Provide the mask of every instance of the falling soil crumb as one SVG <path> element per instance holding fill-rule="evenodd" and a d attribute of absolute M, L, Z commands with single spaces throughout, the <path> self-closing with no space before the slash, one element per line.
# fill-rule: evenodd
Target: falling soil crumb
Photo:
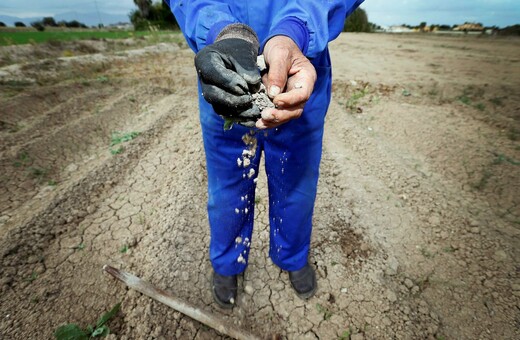
<path fill-rule="evenodd" d="M 249 179 L 253 177 L 254 176 L 256 172 L 255 169 L 251 168 L 248 173 L 248 175 L 247 175 Z"/>

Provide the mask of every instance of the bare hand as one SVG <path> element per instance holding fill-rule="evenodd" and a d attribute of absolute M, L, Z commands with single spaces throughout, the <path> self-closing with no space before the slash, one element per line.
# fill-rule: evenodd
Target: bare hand
<path fill-rule="evenodd" d="M 310 97 L 313 91 L 317 76 L 314 66 L 310 62 L 302 53 L 299 48 L 292 39 L 286 36 L 275 36 L 268 41 L 265 45 L 263 55 L 268 68 L 268 73 L 263 77 L 263 81 L 268 91 L 268 95 L 272 98 L 276 108 L 267 108 L 262 113 L 262 118 L 256 122 L 256 127 L 260 129 L 273 128 L 292 120 L 300 117 L 303 111 L 304 105 Z"/>

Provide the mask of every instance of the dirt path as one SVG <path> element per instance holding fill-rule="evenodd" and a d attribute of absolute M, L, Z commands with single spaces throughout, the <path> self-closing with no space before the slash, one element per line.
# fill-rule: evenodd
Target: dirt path
<path fill-rule="evenodd" d="M 520 140 L 520 65 L 518 40 L 402 35 L 353 35 L 341 36 L 332 46 L 335 81 L 333 99 L 328 115 L 318 196 L 315 211 L 311 259 L 318 270 L 320 290 L 308 303 L 297 299 L 288 284 L 288 275 L 275 267 L 267 257 L 269 240 L 266 177 L 261 171 L 255 201 L 256 224 L 248 270 L 238 284 L 243 288 L 234 311 L 222 311 L 214 306 L 209 290 L 208 233 L 205 203 L 206 191 L 205 162 L 197 113 L 196 88 L 191 51 L 161 46 L 141 51 L 88 56 L 70 60 L 51 59 L 0 69 L 2 120 L 0 135 L 0 278 L 0 338 L 49 338 L 60 324 L 72 322 L 86 326 L 119 301 L 123 302 L 119 316 L 110 323 L 112 338 L 217 339 L 219 334 L 133 291 L 129 291 L 100 271 L 105 263 L 126 269 L 208 311 L 223 314 L 232 322 L 260 334 L 278 333 L 289 339 L 511 339 L 520 337 L 519 220 Z M 111 146 L 116 131 L 132 140 Z"/>

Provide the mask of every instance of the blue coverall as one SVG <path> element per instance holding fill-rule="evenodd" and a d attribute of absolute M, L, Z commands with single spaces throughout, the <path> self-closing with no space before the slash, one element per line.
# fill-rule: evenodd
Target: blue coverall
<path fill-rule="evenodd" d="M 244 271 L 247 265 L 254 219 L 255 189 L 261 150 L 265 155 L 265 165 L 268 181 L 269 203 L 270 241 L 269 256 L 276 265 L 285 270 L 292 271 L 301 269 L 308 261 L 312 224 L 312 219 L 321 159 L 324 120 L 331 96 L 331 66 L 327 43 L 338 36 L 343 28 L 345 18 L 361 4 L 364 0 L 283 0 L 269 1 L 227 0 L 219 1 L 211 0 L 177 1 L 171 0 L 170 6 L 190 47 L 197 52 L 205 46 L 212 43 L 222 28 L 231 23 L 243 23 L 252 27 L 257 34 L 262 48 L 268 39 L 276 35 L 285 35 L 292 38 L 315 67 L 318 75 L 313 93 L 305 106 L 302 116 L 267 132 L 256 130 L 257 145 L 255 155 L 248 167 L 238 166 L 237 161 L 247 147 L 241 138 L 251 130 L 236 124 L 231 130 L 223 130 L 223 120 L 204 99 L 199 87 L 200 118 L 207 164 L 208 182 L 208 209 L 210 228 L 210 260 L 215 271 L 222 275 L 236 275 Z M 249 178 L 250 169 L 254 169 L 255 175 Z"/>

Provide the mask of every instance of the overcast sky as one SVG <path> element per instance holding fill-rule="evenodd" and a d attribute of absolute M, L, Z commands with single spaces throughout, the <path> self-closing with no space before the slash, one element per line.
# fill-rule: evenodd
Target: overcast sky
<path fill-rule="evenodd" d="M 467 21 L 480 22 L 487 26 L 496 25 L 501 27 L 520 23 L 520 0 L 439 0 L 435 1 L 417 0 L 366 0 L 362 6 L 367 12 L 370 21 L 380 25 L 408 24 L 416 25 L 425 20 L 429 24 L 446 24 L 450 25 Z M 100 11 L 113 14 L 126 14 L 131 10 L 135 8 L 133 0 L 0 0 L 0 15 L 9 15 L 22 17 L 49 16 L 69 11 L 86 12 L 92 12 L 96 10 L 96 1 Z"/>

